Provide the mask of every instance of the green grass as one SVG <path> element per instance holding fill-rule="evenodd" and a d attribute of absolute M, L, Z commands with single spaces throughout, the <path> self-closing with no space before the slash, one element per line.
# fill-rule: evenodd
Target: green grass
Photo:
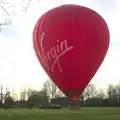
<path fill-rule="evenodd" d="M 26 109 L 14 109 L 6 111 L 3 109 L 0 110 L 0 120 L 120 120 L 120 108 L 82 108 L 79 110 L 72 110 L 65 108 L 67 109 L 55 110 L 44 110 L 34 109 L 30 110 Z"/>

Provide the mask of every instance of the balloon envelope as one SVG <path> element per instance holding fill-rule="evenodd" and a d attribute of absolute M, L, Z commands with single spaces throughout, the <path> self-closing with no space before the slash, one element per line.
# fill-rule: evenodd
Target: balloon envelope
<path fill-rule="evenodd" d="M 80 95 L 88 84 L 99 68 L 104 59 L 109 47 L 109 31 L 106 23 L 104 19 L 97 13 L 89 8 L 77 5 L 63 5 L 52 9 L 48 11 L 39 18 L 35 26 L 33 33 L 33 43 L 35 52 L 38 59 L 43 68 L 48 75 L 51 79 L 69 99 L 74 100 L 79 100 Z"/>

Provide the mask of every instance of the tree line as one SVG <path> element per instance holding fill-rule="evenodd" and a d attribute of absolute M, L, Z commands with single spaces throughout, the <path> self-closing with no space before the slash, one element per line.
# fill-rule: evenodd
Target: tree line
<path fill-rule="evenodd" d="M 23 89 L 20 93 L 19 99 L 18 100 L 18 95 L 14 90 L 12 91 L 8 88 L 7 87 L 5 92 L 3 92 L 3 87 L 1 84 L 0 89 L 0 108 L 10 109 L 13 108 L 26 108 L 30 109 L 35 107 L 38 108 L 42 105 L 57 104 L 67 107 L 68 106 L 68 102 L 69 100 L 67 98 L 57 87 L 51 80 L 47 80 L 44 84 L 42 89 L 40 90 L 27 89 Z M 99 89 L 101 90 L 97 90 L 95 85 L 93 84 L 89 84 L 86 88 L 83 93 L 80 97 L 80 102 L 81 106 L 88 107 L 119 107 L 120 105 L 120 84 L 116 85 L 109 85 L 106 90 Z"/>

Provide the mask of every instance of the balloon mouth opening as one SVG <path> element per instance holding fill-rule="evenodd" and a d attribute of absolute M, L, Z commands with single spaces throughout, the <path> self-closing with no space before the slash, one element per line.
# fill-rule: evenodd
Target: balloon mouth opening
<path fill-rule="evenodd" d="M 69 99 L 73 101 L 79 101 L 80 100 L 80 96 L 68 96 Z"/>
<path fill-rule="evenodd" d="M 79 90 L 79 92 L 77 91 L 66 91 L 66 93 L 65 91 L 66 95 L 70 101 L 80 101 L 80 97 L 81 93 Z"/>

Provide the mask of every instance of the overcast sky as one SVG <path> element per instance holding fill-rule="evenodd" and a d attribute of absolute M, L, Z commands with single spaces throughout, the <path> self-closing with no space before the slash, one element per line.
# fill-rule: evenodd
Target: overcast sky
<path fill-rule="evenodd" d="M 7 5 L 6 7 L 9 11 L 11 15 L 13 21 L 12 26 L 2 26 L 0 34 L 0 84 L 4 84 L 4 86 L 11 87 L 16 89 L 19 90 L 19 89 L 31 87 L 35 89 L 40 89 L 43 84 L 43 83 L 48 77 L 41 67 L 34 53 L 32 45 L 32 33 L 34 25 L 37 19 L 45 12 L 50 9 L 59 5 L 60 5 L 58 1 L 56 0 L 43 0 L 38 4 L 37 0 L 32 0 L 35 1 L 31 3 L 26 13 L 21 10 L 25 5 L 26 7 L 27 2 L 22 2 L 26 0 L 12 0 L 15 7 L 10 9 Z M 120 83 L 120 36 L 119 32 L 120 26 L 120 6 L 120 1 L 118 0 L 62 0 L 62 4 L 77 4 L 86 6 L 95 10 L 104 17 L 108 25 L 110 32 L 111 41 L 108 53 L 103 63 L 91 82 L 95 84 L 97 88 L 101 88 L 105 87 L 109 84 L 113 84 Z M 1 8 L 0 10 L 0 22 L 3 22 L 5 17 L 3 12 Z"/>

